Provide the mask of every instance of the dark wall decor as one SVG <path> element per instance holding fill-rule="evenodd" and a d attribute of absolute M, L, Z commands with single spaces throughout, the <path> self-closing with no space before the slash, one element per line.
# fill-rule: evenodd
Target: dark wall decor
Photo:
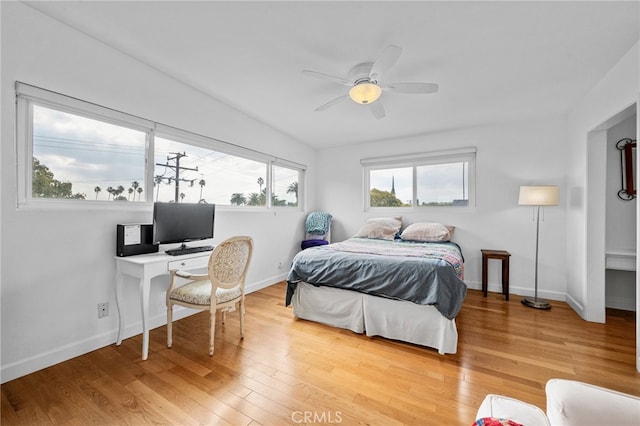
<path fill-rule="evenodd" d="M 636 195 L 635 171 L 636 157 L 636 140 L 628 138 L 623 138 L 616 143 L 616 147 L 621 153 L 621 188 L 618 192 L 618 197 L 623 200 L 628 201 L 635 199 Z"/>

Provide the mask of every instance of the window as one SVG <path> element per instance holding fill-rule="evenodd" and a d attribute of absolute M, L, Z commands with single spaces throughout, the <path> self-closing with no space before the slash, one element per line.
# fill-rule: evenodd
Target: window
<path fill-rule="evenodd" d="M 413 204 L 413 173 L 412 168 L 408 167 L 402 168 L 395 168 L 375 169 L 370 171 L 370 184 L 369 188 L 370 198 L 370 207 L 411 207 Z"/>
<path fill-rule="evenodd" d="M 18 85 L 18 163 L 20 175 L 19 184 L 19 202 L 57 200 L 118 201 L 147 202 L 145 171 L 145 156 L 150 133 L 150 123 L 101 107 L 24 85 Z"/>
<path fill-rule="evenodd" d="M 382 158 L 363 159 L 365 188 L 365 209 L 374 208 L 414 208 L 450 206 L 455 207 L 465 207 L 474 205 L 475 148 L 464 149 Z"/>
<path fill-rule="evenodd" d="M 59 94 L 16 82 L 18 130 L 19 205 L 64 203 L 95 202 L 145 203 L 156 201 L 191 202 L 204 202 L 219 205 L 268 208 L 275 207 L 300 207 L 299 200 L 305 167 L 301 165 L 221 141 L 194 134 Z"/>
<path fill-rule="evenodd" d="M 272 205 L 280 207 L 294 207 L 299 205 L 299 193 L 300 171 L 296 169 L 282 165 L 274 164 L 272 168 L 272 186 L 273 190 L 272 195 Z"/>
<path fill-rule="evenodd" d="M 178 142 L 174 140 L 155 137 L 154 201 L 200 202 L 213 203 L 219 205 L 254 206 L 266 206 L 265 194 L 267 187 L 266 183 L 267 163 L 250 160 L 190 144 Z"/>
<path fill-rule="evenodd" d="M 416 205 L 421 206 L 468 206 L 469 202 L 468 179 L 469 161 L 447 162 L 446 163 L 425 165 L 416 167 L 417 189 Z"/>

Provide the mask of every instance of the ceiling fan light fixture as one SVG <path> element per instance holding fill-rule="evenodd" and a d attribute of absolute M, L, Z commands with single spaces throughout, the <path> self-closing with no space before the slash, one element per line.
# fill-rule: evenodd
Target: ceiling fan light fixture
<path fill-rule="evenodd" d="M 375 102 L 380 96 L 383 90 L 376 84 L 369 82 L 363 82 L 354 85 L 349 91 L 349 95 L 352 100 L 357 103 L 362 104 L 367 104 Z"/>

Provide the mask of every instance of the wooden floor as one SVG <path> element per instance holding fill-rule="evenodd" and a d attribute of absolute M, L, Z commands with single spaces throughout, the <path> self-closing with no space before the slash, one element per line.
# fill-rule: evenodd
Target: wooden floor
<path fill-rule="evenodd" d="M 635 314 L 610 310 L 606 325 L 584 322 L 564 303 L 554 302 L 551 311 L 539 311 L 523 306 L 515 295 L 509 303 L 495 293 L 484 299 L 481 292 L 470 290 L 457 321 L 460 338 L 457 354 L 443 356 L 431 349 L 357 334 L 293 318 L 291 308 L 284 308 L 284 284 L 279 284 L 247 296 L 246 337 L 240 342 L 236 313 L 229 314 L 226 325 L 217 328 L 215 356 L 207 355 L 207 315 L 201 313 L 174 323 L 174 348 L 165 348 L 165 327 L 152 330 L 149 360 L 140 361 L 141 336 L 126 339 L 120 347 L 112 345 L 2 385 L 1 423 L 5 425 L 60 424 L 66 425 L 225 424 L 233 425 L 352 424 L 390 425 L 399 424 L 428 424 L 471 425 L 478 406 L 488 392 L 508 395 L 545 408 L 544 385 L 549 378 L 564 378 L 584 381 L 640 396 L 640 375 L 635 368 Z"/>

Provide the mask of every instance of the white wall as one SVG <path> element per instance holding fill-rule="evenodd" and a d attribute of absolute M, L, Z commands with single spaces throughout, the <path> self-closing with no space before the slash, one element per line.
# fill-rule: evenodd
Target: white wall
<path fill-rule="evenodd" d="M 416 213 L 404 214 L 404 224 L 419 221 L 436 221 L 457 226 L 453 239 L 462 246 L 465 259 L 465 282 L 472 288 L 481 288 L 481 249 L 502 249 L 510 252 L 510 286 L 512 294 L 533 295 L 535 243 L 535 225 L 532 208 L 518 205 L 519 186 L 531 184 L 556 184 L 560 186 L 561 206 L 545 208 L 545 221 L 540 223 L 539 296 L 563 301 L 566 290 L 566 242 L 565 207 L 566 201 L 565 180 L 566 144 L 565 140 L 566 120 L 563 116 L 518 123 L 485 126 L 352 146 L 323 149 L 318 152 L 318 204 L 334 215 L 333 240 L 341 240 L 355 234 L 366 218 L 382 214 L 363 212 L 363 195 L 361 158 L 407 154 L 477 146 L 476 173 L 476 207 L 470 209 L 448 208 L 427 208 Z M 489 273 L 489 291 L 499 291 L 500 280 L 499 263 L 491 261 Z M 402 213 L 390 210 L 388 215 Z"/>
<path fill-rule="evenodd" d="M 115 342 L 117 326 L 113 283 L 115 268 L 115 224 L 151 221 L 151 207 L 106 209 L 16 209 L 15 99 L 14 84 L 17 80 L 179 128 L 226 141 L 307 165 L 307 207 L 315 206 L 315 151 L 160 73 L 151 68 L 49 18 L 20 3 L 2 1 L 1 50 L 2 73 L 0 87 L 2 96 L 1 165 L 2 188 L 1 351 L 3 382 L 74 356 Z M 283 279 L 288 265 L 302 238 L 305 211 L 233 212 L 218 210 L 216 217 L 216 242 L 235 234 L 250 234 L 255 240 L 254 256 L 247 283 L 249 288 L 257 289 Z M 164 293 L 167 279 L 152 282 L 150 316 L 154 325 L 161 325 L 165 318 Z M 139 296 L 135 284 L 125 290 L 125 308 L 126 328 L 140 330 Z M 97 319 L 97 303 L 110 301 L 111 315 L 104 319 Z M 284 266 L 283 270 L 276 267 L 280 261 Z"/>

